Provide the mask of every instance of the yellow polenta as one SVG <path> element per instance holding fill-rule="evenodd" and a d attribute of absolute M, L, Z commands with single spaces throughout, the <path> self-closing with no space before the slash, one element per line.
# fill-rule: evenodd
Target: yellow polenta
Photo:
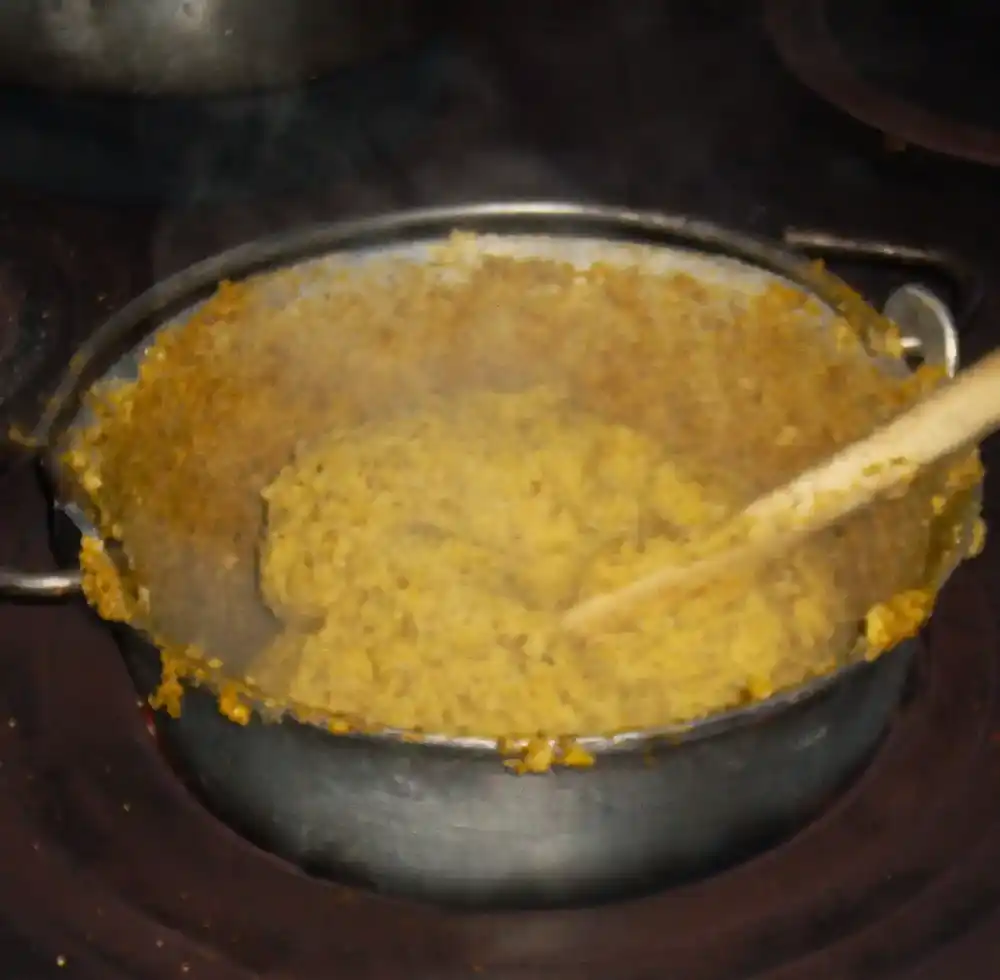
<path fill-rule="evenodd" d="M 742 294 L 674 272 L 457 254 L 429 265 L 393 259 L 362 269 L 279 272 L 222 288 L 194 317 L 161 332 L 145 354 L 137 380 L 102 387 L 91 400 L 92 420 L 74 434 L 65 459 L 87 491 L 88 508 L 102 536 L 119 540 L 130 580 L 93 540 L 83 550 L 89 597 L 103 615 L 141 625 L 162 642 L 168 677 L 229 674 L 224 710 L 245 720 L 233 683 L 268 703 L 334 724 L 485 735 L 598 734 L 688 721 L 792 687 L 860 655 L 872 655 L 919 626 L 932 603 L 931 554 L 954 538 L 954 500 L 980 477 L 975 454 L 923 473 L 904 497 L 881 502 L 761 569 L 732 573 L 677 607 L 652 604 L 611 633 L 575 640 L 558 631 L 559 613 L 582 597 L 620 585 L 673 557 L 688 539 L 917 399 L 932 377 L 894 378 L 867 358 L 852 322 L 818 327 L 816 302 L 784 284 Z M 852 648 L 866 618 L 871 645 Z"/>

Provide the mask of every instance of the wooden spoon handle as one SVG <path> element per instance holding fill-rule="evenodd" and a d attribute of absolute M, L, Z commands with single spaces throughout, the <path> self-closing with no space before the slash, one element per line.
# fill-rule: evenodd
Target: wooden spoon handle
<path fill-rule="evenodd" d="M 751 504 L 743 514 L 756 524 L 784 518 L 803 520 L 808 530 L 818 529 L 846 515 L 913 475 L 917 470 L 975 442 L 1000 426 L 1000 350 L 993 352 L 882 427 Z"/>
<path fill-rule="evenodd" d="M 569 610 L 562 621 L 565 627 L 576 631 L 594 629 L 607 620 L 620 617 L 635 605 L 671 589 L 696 587 L 741 561 L 766 559 L 796 541 L 833 524 L 911 477 L 921 468 L 975 442 L 1000 427 L 1000 350 L 993 352 L 882 427 L 751 504 L 740 516 L 711 538 L 719 544 L 705 556 L 689 563 L 667 566 L 617 590 L 591 598 Z"/>

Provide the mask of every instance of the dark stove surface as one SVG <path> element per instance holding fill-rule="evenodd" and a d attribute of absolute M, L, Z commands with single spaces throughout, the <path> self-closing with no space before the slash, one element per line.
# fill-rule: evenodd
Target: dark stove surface
<path fill-rule="evenodd" d="M 988 0 L 972 0 L 956 5 L 910 0 L 767 0 L 769 28 L 781 55 L 797 76 L 830 102 L 882 132 L 892 140 L 991 165 L 1000 165 L 1000 76 L 995 69 L 993 38 L 1000 23 L 1000 11 Z"/>
<path fill-rule="evenodd" d="M 586 978 L 675 976 L 691 980 L 847 980 L 991 978 L 1000 974 L 1000 687 L 998 679 L 1000 548 L 995 542 L 979 560 L 961 569 L 939 602 L 910 695 L 871 768 L 821 818 L 785 845 L 708 880 L 621 905 L 571 911 L 491 914 L 448 913 L 314 880 L 247 844 L 208 814 L 164 763 L 147 730 L 116 649 L 104 630 L 78 604 L 0 606 L 0 960 L 6 976 L 106 978 L 246 978 L 407 977 Z M 538 3 L 526 25 L 489 5 L 467 5 L 447 96 L 402 156 L 390 154 L 361 169 L 338 169 L 322 187 L 220 204 L 197 196 L 158 207 L 72 202 L 24 185 L 0 187 L 0 402 L 8 335 L 40 346 L 25 403 L 103 316 L 156 278 L 232 243 L 293 225 L 403 206 L 495 197 L 572 197 L 694 213 L 771 236 L 792 224 L 948 250 L 978 272 L 988 291 L 975 321 L 963 325 L 963 352 L 971 358 L 1000 341 L 1000 244 L 994 231 L 998 174 L 913 153 L 897 154 L 800 87 L 776 62 L 753 3 L 580 0 L 579 4 Z M 0 479 L 0 561 L 48 568 L 45 504 L 30 468 Z M 997 515 L 1000 490 L 993 475 L 987 483 L 987 517 Z M 884 292 L 884 279 L 866 271 L 858 280 Z"/>

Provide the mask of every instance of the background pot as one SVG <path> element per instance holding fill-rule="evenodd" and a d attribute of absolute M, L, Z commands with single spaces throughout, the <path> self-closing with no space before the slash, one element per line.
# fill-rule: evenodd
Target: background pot
<path fill-rule="evenodd" d="M 318 74 L 399 48 L 417 37 L 419 4 L 410 0 L 4 0 L 0 5 L 0 78 L 50 88 L 148 94 L 218 94 L 297 83 Z"/>

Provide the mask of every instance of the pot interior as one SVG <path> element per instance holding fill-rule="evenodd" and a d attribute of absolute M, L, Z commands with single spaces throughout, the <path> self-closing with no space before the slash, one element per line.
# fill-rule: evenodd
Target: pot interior
<path fill-rule="evenodd" d="M 583 271 L 600 263 L 623 269 L 639 268 L 646 274 L 662 276 L 686 275 L 700 285 L 709 287 L 722 304 L 743 305 L 777 287 L 810 291 L 815 298 L 809 312 L 818 330 L 829 328 L 844 311 L 836 308 L 837 290 L 809 289 L 810 278 L 802 265 L 802 278 L 783 275 L 741 258 L 702 250 L 696 240 L 687 246 L 645 244 L 579 235 L 485 234 L 468 239 L 450 240 L 443 234 L 416 241 L 383 242 L 363 248 L 330 252 L 287 264 L 276 277 L 269 269 L 250 278 L 258 294 L 278 310 L 298 298 L 337 291 L 353 273 L 375 270 L 377 275 L 386 277 L 387 288 L 402 262 L 436 267 L 444 283 L 456 274 L 448 256 L 473 250 L 477 256 L 547 260 L 571 265 Z M 204 300 L 177 310 L 161 322 L 151 319 L 142 341 L 105 370 L 97 384 L 134 381 L 141 363 L 160 333 L 188 322 L 206 308 Z M 63 498 L 60 504 L 85 536 L 95 534 L 86 493 L 62 467 Z M 821 679 L 758 701 L 752 710 L 759 711 L 817 689 Z M 92 410 L 84 404 L 73 417 L 63 436 L 64 443 L 94 422 Z M 598 748 L 624 744 L 636 737 L 631 733 L 580 739 Z M 848 670 L 857 627 L 852 623 L 839 642 L 844 643 L 841 665 Z M 907 372 L 904 362 L 875 354 L 885 371 L 895 375 Z M 218 678 L 234 676 L 234 659 L 227 659 Z M 954 563 L 950 558 L 939 574 L 943 577 Z M 724 714 L 731 721 L 747 708 Z M 441 741 L 454 741 L 453 736 L 441 736 Z M 964 532 L 971 528 L 972 510 Z M 800 268 L 790 260 L 789 271 Z M 654 730 L 645 727 L 642 736 Z"/>

